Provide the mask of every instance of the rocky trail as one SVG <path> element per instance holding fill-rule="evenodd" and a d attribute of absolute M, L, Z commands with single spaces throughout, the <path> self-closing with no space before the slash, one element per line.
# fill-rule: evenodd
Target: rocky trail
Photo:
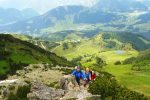
<path fill-rule="evenodd" d="M 31 87 L 30 91 L 27 95 L 28 99 L 31 100 L 88 100 L 86 99 L 95 100 L 99 100 L 100 96 L 95 96 L 88 92 L 88 87 L 84 87 L 82 84 L 79 89 L 79 87 L 76 82 L 74 77 L 73 77 L 70 75 L 63 75 L 63 72 L 59 69 L 71 69 L 73 68 L 65 67 L 58 67 L 60 66 L 54 67 L 49 67 L 49 65 L 39 64 L 34 64 L 26 67 L 22 70 L 17 71 L 17 74 L 12 76 L 9 76 L 7 80 L 3 81 L 0 81 L 1 93 L 0 97 L 2 98 L 8 96 L 11 90 L 8 89 L 13 86 L 14 87 L 16 88 L 20 86 L 28 85 L 28 83 L 31 83 Z M 5 92 L 7 94 L 2 94 Z M 14 90 L 16 90 L 15 88 Z M 60 70 L 57 70 L 58 69 Z"/>

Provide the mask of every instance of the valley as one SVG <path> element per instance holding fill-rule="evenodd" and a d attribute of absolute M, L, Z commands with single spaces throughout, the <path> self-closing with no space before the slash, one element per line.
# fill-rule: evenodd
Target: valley
<path fill-rule="evenodd" d="M 68 0 L 45 0 L 41 1 L 35 0 L 0 0 L 0 100 L 150 100 L 150 26 L 150 0 Z"/>
<path fill-rule="evenodd" d="M 44 42 L 45 41 L 38 40 L 42 42 L 38 44 L 41 47 L 55 53 L 60 56 L 65 57 L 67 60 L 76 62 L 77 63 L 82 66 L 88 67 L 92 68 L 96 70 L 101 70 L 110 73 L 115 76 L 118 82 L 122 85 L 127 87 L 132 90 L 142 93 L 143 93 L 148 96 L 149 96 L 149 86 L 150 82 L 148 79 L 150 69 L 149 68 L 147 64 L 146 69 L 139 71 L 133 70 L 132 69 L 133 64 L 126 64 L 128 65 L 123 64 L 124 60 L 128 59 L 129 58 L 136 57 L 138 56 L 140 52 L 138 50 L 142 50 L 143 46 L 146 50 L 146 45 L 147 45 L 149 49 L 149 40 L 139 36 L 140 35 L 133 35 L 135 39 L 134 41 L 132 37 L 131 36 L 131 40 L 129 37 L 125 38 L 124 33 L 121 33 L 115 36 L 115 34 L 109 33 L 101 33 L 99 34 L 94 36 L 90 38 L 80 39 L 82 38 L 69 38 L 63 37 L 66 38 L 64 41 L 52 42 L 54 44 L 59 44 L 54 46 L 54 47 L 49 44 L 51 44 L 50 40 L 48 43 Z M 106 65 L 103 66 L 105 67 L 101 67 L 97 65 L 97 57 L 101 58 L 105 61 Z M 140 41 L 140 45 L 139 43 L 138 46 L 133 42 L 135 41 Z M 115 64 L 116 62 L 120 62 L 119 65 Z M 124 40 L 119 38 L 123 36 Z M 44 46 L 44 48 L 41 44 L 42 43 Z M 115 43 L 110 43 L 110 41 Z M 132 44 L 129 44 L 129 40 L 130 42 Z M 132 35 L 131 32 L 130 35 Z"/>

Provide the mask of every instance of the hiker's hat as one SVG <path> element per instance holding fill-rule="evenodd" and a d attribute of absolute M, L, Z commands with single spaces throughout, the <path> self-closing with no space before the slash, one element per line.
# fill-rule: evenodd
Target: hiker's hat
<path fill-rule="evenodd" d="M 78 66 L 75 66 L 75 68 L 76 70 Z"/>

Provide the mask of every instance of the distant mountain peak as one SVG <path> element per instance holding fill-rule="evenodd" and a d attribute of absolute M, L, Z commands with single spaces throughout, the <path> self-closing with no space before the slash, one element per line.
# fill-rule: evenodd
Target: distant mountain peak
<path fill-rule="evenodd" d="M 148 9 L 144 4 L 139 1 L 135 0 L 99 0 L 99 1 L 94 7 L 94 8 L 105 11 L 115 11 L 113 12 L 118 11 L 127 11 L 140 10 L 144 10 Z"/>

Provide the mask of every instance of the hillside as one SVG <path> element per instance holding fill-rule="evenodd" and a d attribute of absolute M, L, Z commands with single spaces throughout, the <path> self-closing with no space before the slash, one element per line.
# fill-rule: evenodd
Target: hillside
<path fill-rule="evenodd" d="M 133 49 L 141 51 L 142 50 L 144 50 L 150 48 L 150 41 L 147 39 L 141 36 L 135 34 L 124 32 L 120 33 L 116 33 L 104 32 L 99 34 L 94 36 L 95 37 L 85 39 L 77 38 L 75 40 L 73 39 L 66 39 L 65 38 L 66 42 L 65 41 L 60 45 L 51 50 L 53 51 L 57 54 L 62 56 L 69 57 L 69 58 L 73 56 L 75 57 L 82 56 L 88 54 L 93 54 L 97 53 L 101 51 L 114 50 L 127 50 L 125 49 L 131 50 Z M 65 42 L 68 46 L 68 48 L 64 50 L 63 49 L 63 45 Z M 90 51 L 92 52 L 89 52 Z"/>
<path fill-rule="evenodd" d="M 133 57 L 133 56 L 125 59 L 120 62 L 122 63 L 118 64 L 111 64 L 111 63 L 104 67 L 103 70 L 110 73 L 115 76 L 119 83 L 127 87 L 132 90 L 136 91 L 140 93 L 144 93 L 145 95 L 150 96 L 150 82 L 149 78 L 150 74 L 150 50 L 146 50 L 141 52 L 137 55 Z M 120 59 L 117 60 L 120 61 Z M 117 57 L 116 55 L 115 58 Z"/>
<path fill-rule="evenodd" d="M 124 43 L 130 43 L 133 47 L 134 49 L 138 50 L 142 50 L 149 49 L 150 47 L 150 40 L 143 37 L 139 35 L 134 34 L 127 32 L 118 32 L 116 33 L 105 34 L 104 33 L 103 38 L 107 40 L 108 38 L 108 40 L 111 39 L 116 39 L 121 42 Z"/>
<path fill-rule="evenodd" d="M 139 0 L 128 0 L 124 1 L 120 0 L 115 0 L 115 2 L 111 0 L 100 0 L 95 6 L 95 8 L 98 8 L 96 9 L 100 8 L 100 10 L 105 11 L 120 12 L 121 11 L 125 12 L 137 10 L 146 10 L 147 8 L 147 6 L 143 4 L 144 3 L 137 1 Z"/>
<path fill-rule="evenodd" d="M 41 15 L 33 17 L 34 18 L 29 18 L 25 20 L 18 21 L 12 24 L 4 26 L 3 25 L 0 29 L 0 31 L 4 32 L 2 31 L 13 32 L 17 32 L 18 30 L 22 32 L 23 33 L 30 34 L 27 32 L 31 32 L 31 34 L 34 34 L 35 31 L 38 36 L 37 32 L 38 33 L 40 33 L 40 30 L 43 29 L 54 26 L 57 22 L 61 22 L 63 20 L 69 19 L 77 13 L 84 9 L 84 7 L 80 6 L 62 6 L 55 8 Z"/>
<path fill-rule="evenodd" d="M 0 8 L 0 26 L 11 24 L 16 22 L 19 21 L 25 20 L 39 15 L 36 11 L 30 8 L 26 9 L 20 10 L 13 8 L 6 9 Z"/>
<path fill-rule="evenodd" d="M 2 79 L 6 78 L 7 74 L 11 74 L 15 73 L 16 70 L 21 69 L 24 67 L 22 66 L 27 66 L 28 64 L 45 63 L 51 64 L 52 66 L 59 65 L 66 66 L 72 64 L 70 63 L 65 59 L 61 57 L 58 57 L 57 55 L 50 52 L 46 51 L 43 49 L 28 42 L 24 41 L 18 39 L 13 37 L 14 36 L 8 35 L 0 34 L 0 48 L 1 46 L 0 53 L 0 72 L 0 79 Z"/>
<path fill-rule="evenodd" d="M 134 70 L 144 70 L 148 68 L 150 64 L 150 49 L 140 52 L 140 54 L 136 57 L 134 59 L 134 57 L 126 59 L 124 62 L 124 64 L 132 64 L 133 65 L 132 68 Z"/>

